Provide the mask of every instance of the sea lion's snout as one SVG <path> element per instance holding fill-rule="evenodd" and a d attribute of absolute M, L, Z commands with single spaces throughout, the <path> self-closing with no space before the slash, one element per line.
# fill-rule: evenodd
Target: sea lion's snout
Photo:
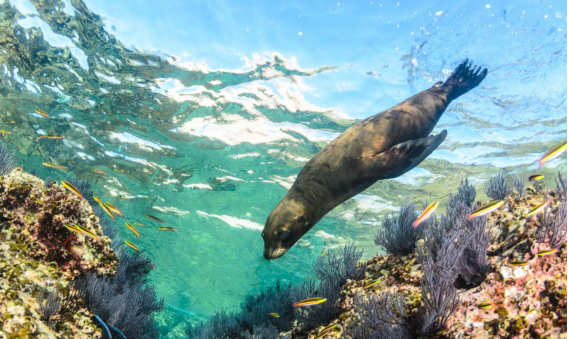
<path fill-rule="evenodd" d="M 285 248 L 279 248 L 275 249 L 269 248 L 265 248 L 264 254 L 264 258 L 268 260 L 275 259 L 277 259 L 284 255 L 287 251 L 289 249 Z"/>
<path fill-rule="evenodd" d="M 265 245 L 264 258 L 268 260 L 280 258 L 287 252 L 306 231 L 305 227 L 308 223 L 307 222 L 306 210 L 304 205 L 292 199 L 284 198 L 271 213 L 266 222 L 262 235 Z"/>

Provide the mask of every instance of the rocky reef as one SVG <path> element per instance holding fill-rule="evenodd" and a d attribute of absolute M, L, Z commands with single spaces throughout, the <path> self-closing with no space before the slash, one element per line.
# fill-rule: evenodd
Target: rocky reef
<path fill-rule="evenodd" d="M 159 337 L 159 331 L 155 323 L 154 314 L 164 309 L 164 301 L 157 298 L 154 287 L 148 284 L 148 273 L 155 268 L 151 260 L 144 254 L 124 246 L 122 241 L 117 237 L 117 231 L 93 197 L 89 181 L 68 178 L 59 185 L 48 178 L 46 182 L 17 168 L 13 157 L 0 142 L 0 338 L 128 338 L 151 339 Z"/>
<path fill-rule="evenodd" d="M 476 201 L 476 188 L 465 179 L 455 194 L 451 194 L 443 214 L 439 218 L 434 215 L 417 226 L 415 222 L 421 209 L 409 199 L 396 214 L 386 216 L 374 242 L 388 252 L 366 261 L 360 261 L 362 253 L 349 244 L 341 253 L 323 253 L 313 265 L 315 279 L 300 285 L 279 286 L 248 297 L 239 312 L 228 314 L 222 310 L 207 322 L 188 328 L 188 338 L 239 338 L 250 339 L 305 338 L 309 339 L 332 338 L 356 339 L 389 338 L 566 338 L 567 324 L 566 277 L 566 181 L 559 172 L 555 189 L 548 191 L 543 183 L 535 180 L 527 188 L 523 177 L 507 178 L 503 175 L 494 176 L 485 186 L 484 192 L 492 201 Z M 321 302 L 304 307 L 292 307 L 294 303 L 306 298 L 315 298 Z"/>
<path fill-rule="evenodd" d="M 428 337 L 449 338 L 566 338 L 567 301 L 566 292 L 567 287 L 566 212 L 565 182 L 561 176 L 556 190 L 538 192 L 534 187 L 528 187 L 524 193 L 505 188 L 508 194 L 502 206 L 488 215 L 484 230 L 487 235 L 485 270 L 477 280 L 465 281 L 463 271 L 456 267 L 457 275 L 452 277 L 457 294 L 451 297 L 448 292 L 436 294 L 425 280 L 425 276 L 432 275 L 431 269 L 421 256 L 425 255 L 419 247 L 412 253 L 404 256 L 393 254 L 379 255 L 366 262 L 365 279 L 348 281 L 343 287 L 339 316 L 327 324 L 311 331 L 306 338 L 405 338 L 423 335 Z M 443 312 L 438 315 L 442 320 L 433 331 L 422 332 L 424 309 L 429 301 L 433 303 L 430 307 L 444 307 Z M 527 216 L 530 210 L 548 200 L 551 207 L 538 214 Z M 323 330 L 335 324 L 339 325 L 323 335 Z M 478 201 L 475 206 L 485 205 L 485 201 Z M 481 240 L 472 235 L 472 239 L 479 243 Z M 473 248 L 470 244 L 464 246 L 465 250 Z M 449 207 L 446 218 L 452 211 Z M 457 258 L 457 266 L 462 259 Z"/>
<path fill-rule="evenodd" d="M 91 322 L 93 314 L 82 305 L 82 301 L 72 282 L 76 277 L 89 272 L 111 276 L 115 274 L 118 260 L 110 245 L 111 240 L 105 236 L 96 216 L 88 202 L 53 182 L 47 185 L 40 179 L 17 169 L 0 179 L 0 316 L 3 322 L 0 331 L 5 333 L 8 337 L 21 338 L 32 336 L 42 338 L 78 337 L 85 338 L 99 338 L 102 332 Z M 79 224 L 96 234 L 96 238 L 70 230 L 65 225 Z"/>

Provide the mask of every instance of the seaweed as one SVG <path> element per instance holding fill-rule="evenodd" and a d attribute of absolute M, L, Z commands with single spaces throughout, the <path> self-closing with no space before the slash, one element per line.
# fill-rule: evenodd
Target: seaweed
<path fill-rule="evenodd" d="M 558 179 L 555 180 L 556 184 L 556 195 L 557 193 L 559 199 L 562 200 L 566 200 L 567 198 L 566 192 L 567 188 L 567 183 L 565 179 L 563 177 L 561 172 L 559 170 L 558 175 Z"/>
<path fill-rule="evenodd" d="M 484 191 L 488 197 L 494 200 L 504 200 L 506 196 L 510 194 L 512 190 L 506 182 L 504 174 L 500 173 L 498 175 L 491 177 L 485 186 Z"/>
<path fill-rule="evenodd" d="M 378 232 L 375 238 L 375 244 L 382 246 L 389 253 L 397 255 L 407 255 L 413 252 L 416 245 L 416 241 L 423 238 L 426 230 L 432 222 L 433 217 L 416 227 L 413 227 L 412 224 L 418 216 L 414 203 L 407 200 L 401 208 L 398 215 L 392 213 L 390 217 L 386 216 L 383 222 L 383 227 Z"/>
<path fill-rule="evenodd" d="M 4 143 L 0 142 L 0 176 L 3 176 L 8 174 L 14 170 L 17 166 L 17 163 L 15 159 L 14 160 L 14 155 L 7 150 Z"/>
<path fill-rule="evenodd" d="M 517 194 L 518 197 L 524 197 L 526 194 L 525 184 L 525 180 L 523 176 L 521 174 L 520 176 L 516 176 L 512 178 L 513 185 Z"/>

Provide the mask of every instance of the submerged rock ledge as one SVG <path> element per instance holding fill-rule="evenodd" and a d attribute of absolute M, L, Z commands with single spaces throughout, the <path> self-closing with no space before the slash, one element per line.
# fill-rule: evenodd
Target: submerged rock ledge
<path fill-rule="evenodd" d="M 567 276 L 566 267 L 567 259 L 566 238 L 558 252 L 552 255 L 540 257 L 536 253 L 543 249 L 536 246 L 539 228 L 543 217 L 542 213 L 527 217 L 527 212 L 537 204 L 549 199 L 554 210 L 561 205 L 557 192 L 538 193 L 530 189 L 524 197 L 508 196 L 503 207 L 488 216 L 486 229 L 492 229 L 491 242 L 487 253 L 490 268 L 483 282 L 477 287 L 463 290 L 456 281 L 460 300 L 457 309 L 448 319 L 444 328 L 433 337 L 447 338 L 566 338 L 567 326 Z M 349 281 L 344 285 L 340 304 L 341 312 L 337 319 L 330 322 L 328 326 L 340 324 L 321 337 L 326 326 L 319 327 L 306 335 L 297 329 L 292 330 L 287 337 L 328 338 L 351 338 L 344 333 L 344 327 L 360 325 L 362 317 L 373 316 L 356 310 L 355 297 L 366 299 L 378 296 L 383 292 L 401 293 L 405 296 L 404 307 L 407 314 L 416 314 L 422 303 L 421 280 L 424 274 L 417 253 L 404 256 L 378 255 L 368 261 L 364 280 Z M 525 266 L 512 265 L 515 260 L 528 262 Z M 373 282 L 377 282 L 369 288 L 363 288 Z"/>
<path fill-rule="evenodd" d="M 111 277 L 115 274 L 118 260 L 110 244 L 112 240 L 104 235 L 98 219 L 88 202 L 53 182 L 47 184 L 39 178 L 17 169 L 0 179 L 0 316 L 2 323 L 0 330 L 11 338 L 26 338 L 31 336 L 39 338 L 99 338 L 102 332 L 90 321 L 93 315 L 85 306 L 79 294 L 75 293 L 71 282 L 78 276 L 90 272 Z M 70 230 L 64 226 L 79 223 L 97 235 L 97 239 Z M 49 295 L 56 299 L 62 299 L 56 310 L 47 311 L 52 313 L 46 314 L 42 307 L 56 307 L 49 305 Z"/>

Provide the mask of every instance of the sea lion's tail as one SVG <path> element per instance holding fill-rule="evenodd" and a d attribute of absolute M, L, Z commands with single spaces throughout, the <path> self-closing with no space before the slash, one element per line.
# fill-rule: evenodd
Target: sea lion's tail
<path fill-rule="evenodd" d="M 454 71 L 443 84 L 442 87 L 447 89 L 448 93 L 449 99 L 453 100 L 477 86 L 486 76 L 488 72 L 486 68 L 482 70 L 481 66 L 477 68 L 471 66 L 471 60 L 465 59 Z"/>

